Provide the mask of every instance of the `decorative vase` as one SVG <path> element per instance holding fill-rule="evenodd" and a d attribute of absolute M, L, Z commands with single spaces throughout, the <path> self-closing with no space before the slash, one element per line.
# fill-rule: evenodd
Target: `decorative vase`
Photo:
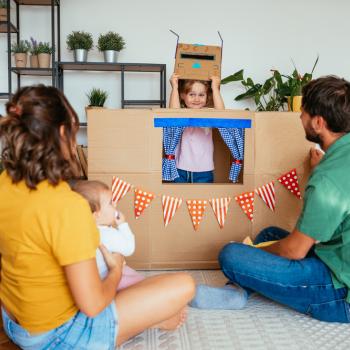
<path fill-rule="evenodd" d="M 7 20 L 7 8 L 0 8 L 0 21 L 2 21 L 6 22 Z"/>
<path fill-rule="evenodd" d="M 291 101 L 290 97 L 287 98 L 288 102 L 288 111 L 299 112 L 301 112 L 301 110 L 302 96 L 294 96 L 292 105 L 291 106 Z"/>
<path fill-rule="evenodd" d="M 38 55 L 31 55 L 30 58 L 30 67 L 33 68 L 38 68 L 39 66 Z"/>
<path fill-rule="evenodd" d="M 45 53 L 39 53 L 38 56 L 38 60 L 39 68 L 50 68 L 51 56 L 51 54 Z"/>
<path fill-rule="evenodd" d="M 15 64 L 17 68 L 25 68 L 27 64 L 27 53 L 16 53 L 14 54 L 15 60 Z"/>
<path fill-rule="evenodd" d="M 87 61 L 87 57 L 88 51 L 85 49 L 76 49 L 73 51 L 74 55 L 74 61 L 77 62 L 85 62 Z"/>
<path fill-rule="evenodd" d="M 114 50 L 105 50 L 104 52 L 103 50 L 104 56 L 104 61 L 107 63 L 116 63 L 118 60 L 118 56 L 119 52 Z"/>

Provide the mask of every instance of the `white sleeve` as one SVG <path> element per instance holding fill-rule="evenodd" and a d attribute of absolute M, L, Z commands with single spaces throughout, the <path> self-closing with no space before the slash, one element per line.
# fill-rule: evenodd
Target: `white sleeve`
<path fill-rule="evenodd" d="M 127 223 L 123 223 L 116 228 L 104 226 L 99 226 L 100 233 L 101 237 L 101 243 L 103 243 L 109 251 L 113 252 L 117 252 L 125 256 L 129 256 L 133 254 L 135 249 L 135 238 Z"/>

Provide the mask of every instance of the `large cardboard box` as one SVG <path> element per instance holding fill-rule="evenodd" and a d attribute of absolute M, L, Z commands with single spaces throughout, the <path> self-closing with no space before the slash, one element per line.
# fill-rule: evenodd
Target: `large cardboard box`
<path fill-rule="evenodd" d="M 293 168 L 297 169 L 300 187 L 303 190 L 309 172 L 307 160 L 311 143 L 305 140 L 305 136 L 298 113 L 280 112 L 256 113 L 247 111 L 229 110 L 222 111 L 214 110 L 161 109 L 155 110 L 103 110 L 88 110 L 88 169 L 89 179 L 99 179 L 110 185 L 114 175 L 137 187 L 155 193 L 157 197 L 136 221 L 134 217 L 133 204 L 134 194 L 131 190 L 118 204 L 119 209 L 124 212 L 136 237 L 136 253 L 128 259 L 128 263 L 135 268 L 157 269 L 194 268 L 218 268 L 217 255 L 221 248 L 230 241 L 240 241 L 248 235 L 254 237 L 263 227 L 276 225 L 289 230 L 293 229 L 302 205 L 301 201 L 282 186 L 276 179 Z M 245 131 L 245 158 L 242 178 L 236 185 L 227 181 L 227 169 L 217 169 L 217 177 L 221 183 L 207 184 L 183 184 L 163 183 L 161 174 L 162 160 L 162 129 L 154 127 L 154 117 L 163 118 L 189 118 L 252 119 L 252 128 Z M 185 201 L 187 199 L 206 199 L 232 196 L 224 228 L 220 229 L 213 211 L 208 204 L 198 231 L 194 231 Z M 273 180 L 276 182 L 276 209 L 273 213 L 256 194 L 255 199 L 254 222 L 248 219 L 234 199 L 235 196 L 247 191 L 251 191 Z M 161 199 L 162 194 L 184 198 L 184 202 L 168 226 L 164 227 Z"/>

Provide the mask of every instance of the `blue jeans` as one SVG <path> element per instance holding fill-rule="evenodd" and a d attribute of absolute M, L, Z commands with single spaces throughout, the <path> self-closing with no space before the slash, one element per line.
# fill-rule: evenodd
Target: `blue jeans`
<path fill-rule="evenodd" d="M 329 322 L 350 323 L 350 304 L 345 301 L 348 292 L 347 288 L 335 289 L 332 282 L 330 269 L 311 251 L 303 260 L 292 260 L 269 253 L 261 249 L 239 243 L 230 243 L 223 248 L 219 255 L 219 262 L 223 272 L 230 282 L 236 283 L 248 290 L 252 290 L 268 298 L 290 307 L 302 313 L 307 314 L 316 319 Z M 288 232 L 276 227 L 269 227 L 260 232 L 254 243 L 280 239 L 288 235 Z"/>
<path fill-rule="evenodd" d="M 214 179 L 213 171 L 195 172 L 186 171 L 181 169 L 177 169 L 179 175 L 180 176 L 173 181 L 176 183 L 213 183 Z"/>
<path fill-rule="evenodd" d="M 22 349 L 29 350 L 51 350 L 55 349 L 64 350 L 114 350 L 116 346 L 116 341 L 118 326 L 118 319 L 115 302 L 114 301 L 94 318 L 90 318 L 81 312 L 77 312 L 73 317 L 62 325 L 56 328 L 46 332 L 38 334 L 31 334 L 25 329 L 17 323 L 10 319 L 5 310 L 1 308 L 3 323 L 3 327 L 8 337 Z"/>

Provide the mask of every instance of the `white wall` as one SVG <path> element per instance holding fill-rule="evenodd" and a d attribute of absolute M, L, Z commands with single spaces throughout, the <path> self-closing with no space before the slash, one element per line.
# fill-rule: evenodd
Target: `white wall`
<path fill-rule="evenodd" d="M 100 33 L 113 30 L 124 36 L 127 48 L 120 53 L 120 62 L 166 63 L 168 79 L 173 68 L 176 37 L 169 32 L 169 27 L 179 33 L 182 42 L 219 45 L 217 30 L 221 32 L 224 42 L 222 78 L 244 67 L 247 75 L 257 81 L 266 79 L 272 67 L 291 74 L 292 68 L 291 57 L 301 72 L 309 71 L 317 55 L 321 57 L 314 76 L 334 74 L 350 79 L 350 50 L 348 28 L 350 8 L 350 1 L 344 0 L 333 1 L 327 0 L 252 0 L 248 1 L 228 0 L 205 1 L 181 0 L 174 1 L 162 0 L 130 0 L 126 1 L 106 0 L 61 0 L 61 33 L 62 61 L 72 61 L 72 55 L 66 48 L 66 36 L 73 30 L 84 30 L 92 33 L 95 41 Z M 87 101 L 85 94 L 92 87 L 101 87 L 109 91 L 110 96 L 105 106 L 115 108 L 120 108 L 120 77 L 119 73 L 66 72 L 65 77 L 65 93 L 79 114 L 81 121 L 85 121 L 84 108 Z M 21 14 L 22 38 L 26 39 L 32 36 L 43 41 L 50 41 L 50 17 L 48 8 L 21 6 Z M 137 75 L 127 75 L 126 98 L 135 99 L 157 99 L 159 92 L 158 75 L 149 74 Z M 246 107 L 247 103 L 236 103 L 233 98 L 242 91 L 239 84 L 222 86 L 222 94 L 227 108 L 239 108 Z M 0 34 L 0 92 L 7 89 L 6 35 Z M 102 55 L 95 48 L 89 55 L 89 61 L 103 61 Z M 31 79 L 26 78 L 22 81 L 26 84 L 39 82 L 39 78 Z M 4 112 L 4 104 L 0 99 L 0 113 Z M 167 88 L 168 97 L 170 87 L 168 83 Z M 51 82 L 46 78 L 45 83 Z"/>

